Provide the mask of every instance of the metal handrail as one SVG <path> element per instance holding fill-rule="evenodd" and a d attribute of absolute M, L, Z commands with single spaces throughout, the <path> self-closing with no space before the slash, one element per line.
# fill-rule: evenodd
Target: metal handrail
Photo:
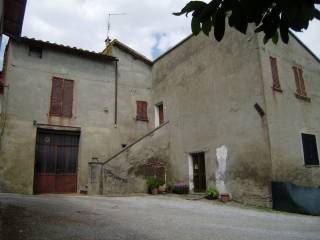
<path fill-rule="evenodd" d="M 168 121 L 164 123 L 163 124 L 147 133 L 143 136 L 138 139 L 132 143 L 128 145 L 120 151 L 113 155 L 104 162 L 103 161 L 103 166 L 118 156 L 122 153 L 129 149 L 130 148 L 144 139 L 160 129 L 169 123 L 169 121 Z"/>

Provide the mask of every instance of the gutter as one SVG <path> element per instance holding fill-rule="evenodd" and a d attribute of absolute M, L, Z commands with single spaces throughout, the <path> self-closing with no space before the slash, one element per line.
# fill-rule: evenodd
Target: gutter
<path fill-rule="evenodd" d="M 115 108 L 114 123 L 114 127 L 117 128 L 118 116 L 118 61 L 115 61 Z"/>

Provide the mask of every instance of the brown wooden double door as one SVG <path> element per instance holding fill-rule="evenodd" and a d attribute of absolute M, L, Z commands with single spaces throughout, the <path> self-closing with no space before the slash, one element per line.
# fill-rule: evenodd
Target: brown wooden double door
<path fill-rule="evenodd" d="M 198 193 L 207 191 L 206 190 L 206 179 L 205 160 L 205 153 L 201 152 L 202 153 L 196 153 L 192 154 L 193 166 L 193 174 L 194 188 L 194 192 L 198 192 Z"/>
<path fill-rule="evenodd" d="M 77 192 L 77 178 L 78 156 L 78 151 L 80 132 L 53 131 L 40 129 L 37 134 L 35 168 L 34 185 L 34 193 L 38 194 L 41 193 L 73 193 Z"/>

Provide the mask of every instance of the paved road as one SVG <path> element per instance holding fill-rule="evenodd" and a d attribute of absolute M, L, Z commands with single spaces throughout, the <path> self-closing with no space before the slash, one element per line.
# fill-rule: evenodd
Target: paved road
<path fill-rule="evenodd" d="M 274 240 L 297 239 L 320 239 L 320 218 L 300 215 L 277 213 L 243 208 L 200 201 L 190 201 L 174 197 L 148 196 L 115 198 L 93 197 L 61 196 L 29 196 L 5 194 L 0 194 L 0 240 L 47 240 L 98 240 L 137 239 L 141 240 L 150 239 L 195 240 L 199 239 L 222 240 L 245 240 L 256 239 L 261 240 L 270 239 Z"/>

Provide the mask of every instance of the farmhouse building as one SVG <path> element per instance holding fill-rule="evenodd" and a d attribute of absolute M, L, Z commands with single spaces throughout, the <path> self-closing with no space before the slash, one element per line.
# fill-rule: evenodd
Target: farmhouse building
<path fill-rule="evenodd" d="M 185 181 L 193 192 L 204 192 L 209 187 L 222 183 L 226 191 L 236 200 L 256 204 L 269 205 L 271 201 L 271 181 L 291 182 L 306 186 L 320 186 L 320 174 L 317 139 L 320 135 L 320 77 L 319 59 L 292 34 L 289 45 L 264 44 L 260 35 L 252 34 L 244 35 L 229 29 L 224 40 L 219 44 L 205 36 L 190 36 L 154 61 L 149 60 L 139 53 L 117 40 L 110 41 L 102 54 L 27 38 L 11 38 L 6 51 L 4 71 L 4 81 L 7 86 L 2 93 L 0 169 L 0 191 L 24 193 L 56 193 L 87 192 L 91 194 L 146 192 L 145 177 L 151 173 L 157 174 L 168 181 Z M 222 149 L 225 156 L 220 162 L 218 153 Z"/>

